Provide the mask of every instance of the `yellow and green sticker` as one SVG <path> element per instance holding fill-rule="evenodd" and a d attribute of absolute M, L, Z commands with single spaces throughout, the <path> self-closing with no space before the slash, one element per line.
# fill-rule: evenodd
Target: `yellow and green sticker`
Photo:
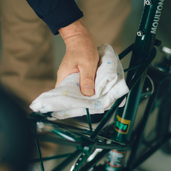
<path fill-rule="evenodd" d="M 115 130 L 120 133 L 127 134 L 130 126 L 131 121 L 129 120 L 128 120 L 121 118 L 118 114 L 116 117 L 116 122 L 115 120 L 114 126 Z"/>

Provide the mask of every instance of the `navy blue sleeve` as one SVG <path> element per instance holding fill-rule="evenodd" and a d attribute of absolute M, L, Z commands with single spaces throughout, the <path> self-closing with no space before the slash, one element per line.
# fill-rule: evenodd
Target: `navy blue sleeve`
<path fill-rule="evenodd" d="M 53 34 L 58 34 L 58 30 L 61 28 L 66 26 L 77 20 L 83 16 L 83 14 L 78 7 L 75 2 L 75 0 L 26 0 L 33 9 L 38 16 L 48 25 L 51 30 Z"/>

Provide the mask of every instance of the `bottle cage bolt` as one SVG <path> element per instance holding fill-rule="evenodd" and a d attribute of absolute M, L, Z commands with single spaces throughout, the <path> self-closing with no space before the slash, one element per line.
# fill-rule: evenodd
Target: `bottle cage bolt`
<path fill-rule="evenodd" d="M 151 5 L 152 3 L 152 1 L 150 0 L 145 0 L 145 4 L 147 5 Z"/>

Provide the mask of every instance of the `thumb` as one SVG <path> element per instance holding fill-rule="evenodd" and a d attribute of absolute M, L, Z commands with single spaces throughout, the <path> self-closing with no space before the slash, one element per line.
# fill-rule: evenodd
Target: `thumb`
<path fill-rule="evenodd" d="M 94 81 L 95 73 L 93 75 L 91 72 L 91 76 L 89 73 L 81 72 L 80 73 L 80 88 L 83 95 L 88 96 L 93 96 L 95 93 L 95 85 Z"/>

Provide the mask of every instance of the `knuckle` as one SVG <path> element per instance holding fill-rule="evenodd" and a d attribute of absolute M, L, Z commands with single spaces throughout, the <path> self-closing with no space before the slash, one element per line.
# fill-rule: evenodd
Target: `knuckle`
<path fill-rule="evenodd" d="M 94 84 L 94 77 L 90 75 L 86 75 L 86 77 L 81 80 L 81 82 L 82 86 L 91 85 L 93 86 Z"/>

